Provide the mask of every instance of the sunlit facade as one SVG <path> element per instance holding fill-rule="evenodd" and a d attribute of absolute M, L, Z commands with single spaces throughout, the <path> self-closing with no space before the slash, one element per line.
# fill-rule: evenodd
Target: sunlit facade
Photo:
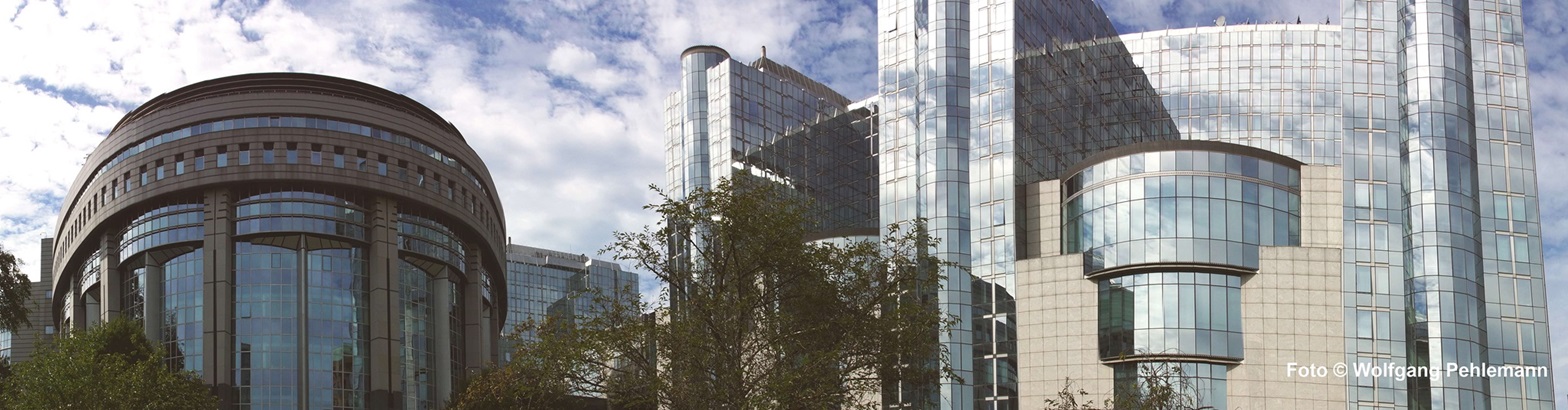
<path fill-rule="evenodd" d="M 127 114 L 89 158 L 64 203 L 54 247 L 53 321 L 68 332 L 111 319 L 140 319 L 172 368 L 193 372 L 210 384 L 225 408 L 440 408 L 461 376 L 494 360 L 506 304 L 501 207 L 484 164 L 452 125 L 412 99 L 364 83 L 321 75 L 273 73 L 226 77 L 194 84 L 160 96 Z"/>
<path fill-rule="evenodd" d="M 571 321 L 581 323 L 601 311 L 600 301 L 623 300 L 636 301 L 640 296 L 637 273 L 621 269 L 619 264 L 582 255 L 515 244 L 507 247 L 506 261 L 509 292 L 509 310 L 503 332 L 504 337 L 514 336 L 523 341 L 537 340 L 538 332 L 519 332 L 518 326 L 526 323 L 543 324 L 550 319 Z M 502 361 L 510 361 L 513 343 L 509 339 L 502 344 Z"/>
<path fill-rule="evenodd" d="M 968 268 L 949 271 L 938 301 L 960 322 L 942 337 L 957 376 L 932 389 L 901 385 L 882 397 L 890 408 L 932 398 L 948 409 L 1036 408 L 1069 377 L 1105 392 L 1130 392 L 1132 375 L 1152 369 L 1182 369 L 1201 381 L 1200 402 L 1221 407 L 1550 408 L 1554 402 L 1550 375 L 1467 377 L 1449 373 L 1409 378 L 1356 373 L 1316 380 L 1284 379 L 1290 362 L 1369 368 L 1470 366 L 1546 369 L 1550 362 L 1535 169 L 1519 1 L 1342 1 L 1338 24 L 1257 24 L 1219 19 L 1211 26 L 1121 34 L 1094 1 L 880 0 L 878 6 L 876 95 L 855 104 L 874 125 L 848 133 L 873 142 L 875 178 L 870 228 L 925 218 L 941 243 L 935 254 Z M 699 46 L 683 56 L 683 86 L 667 103 L 670 188 L 697 186 L 727 174 L 777 178 L 814 197 L 851 176 L 815 181 L 747 162 L 747 153 L 796 151 L 818 134 L 795 133 L 841 117 L 836 111 L 804 116 L 784 99 L 746 99 L 755 88 L 730 85 L 768 72 L 739 70 L 720 49 Z M 771 81 L 786 95 L 818 97 L 816 107 L 851 107 L 792 71 Z M 844 158 L 863 156 L 844 147 Z"/>

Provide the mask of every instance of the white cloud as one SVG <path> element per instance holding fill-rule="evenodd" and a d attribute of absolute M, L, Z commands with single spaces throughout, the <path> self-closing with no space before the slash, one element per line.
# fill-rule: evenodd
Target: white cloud
<path fill-rule="evenodd" d="M 590 87 L 595 91 L 603 93 L 612 91 L 628 79 L 630 74 L 605 68 L 596 55 L 592 52 L 569 42 L 564 42 L 559 45 L 550 53 L 547 65 L 550 71 L 558 76 L 571 78 Z"/>
<path fill-rule="evenodd" d="M 484 159 L 498 185 L 507 217 L 508 234 L 517 243 L 593 254 L 610 242 L 611 231 L 636 229 L 655 220 L 640 206 L 655 199 L 645 187 L 663 182 L 663 96 L 675 88 L 679 51 L 693 44 L 718 44 L 749 60 L 763 44 L 788 61 L 830 60 L 806 33 L 805 22 L 836 24 L 837 29 L 822 42 L 854 43 L 854 34 L 875 23 L 815 15 L 827 7 L 820 3 L 775 0 L 734 4 L 721 1 L 630 0 L 522 2 L 507 7 L 478 3 L 462 9 L 409 1 L 280 2 L 170 0 L 159 2 L 53 3 L 0 4 L 0 10 L 17 10 L 0 28 L 8 63 L 0 65 L 0 108 L 9 114 L 0 127 L 0 197 L 0 244 L 20 255 L 36 275 L 37 239 L 53 234 L 57 206 L 57 201 L 80 170 L 81 162 L 126 110 L 164 92 L 198 81 L 251 71 L 304 71 L 350 78 L 399 91 L 431 107 L 457 126 Z M 869 36 L 858 44 L 869 52 Z"/>
<path fill-rule="evenodd" d="M 37 269 L 37 238 L 53 234 L 55 206 L 39 200 L 62 197 L 85 156 L 128 108 L 194 81 L 253 71 L 305 71 L 356 79 L 404 93 L 428 105 L 458 126 L 488 164 L 506 208 L 508 233 L 517 243 L 591 254 L 610 242 L 610 231 L 634 229 L 654 221 L 640 206 L 655 199 L 645 186 L 663 182 L 663 97 L 677 85 L 677 55 L 692 44 L 711 44 L 726 48 L 739 60 L 750 61 L 767 45 L 770 58 L 789 64 L 857 99 L 874 90 L 875 15 L 869 2 L 678 0 L 520 0 L 507 4 L 473 3 L 459 9 L 411 1 L 287 2 L 213 1 L 20 2 L 0 0 L 6 21 L 0 23 L 0 112 L 6 113 L 0 129 L 0 243 Z M 1529 1 L 1527 10 L 1538 157 L 1542 175 L 1568 174 L 1568 148 L 1561 130 L 1568 129 L 1568 34 L 1561 2 Z M 1223 13 L 1231 20 L 1339 20 L 1336 0 L 1261 2 L 1246 0 L 1105 0 L 1100 2 L 1120 27 L 1140 30 L 1206 25 Z M 1568 229 L 1568 179 L 1541 179 L 1541 207 L 1550 261 L 1564 261 L 1562 229 Z M 1556 337 L 1558 369 L 1568 368 L 1568 337 Z M 1547 265 L 1551 290 L 1567 286 L 1554 263 Z M 1568 315 L 1558 315 L 1554 328 L 1568 332 Z M 73 103 L 64 96 L 83 96 L 96 103 Z"/>

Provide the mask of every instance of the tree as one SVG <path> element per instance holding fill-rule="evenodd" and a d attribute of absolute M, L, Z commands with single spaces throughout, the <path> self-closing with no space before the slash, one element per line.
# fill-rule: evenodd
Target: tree
<path fill-rule="evenodd" d="M 189 373 L 170 371 L 165 364 L 161 354 L 145 336 L 142 323 L 132 320 L 112 320 L 88 329 L 72 332 L 70 336 L 56 339 L 28 360 L 14 365 L 0 401 L 10 408 L 28 409 L 57 408 L 131 409 L 209 409 L 217 407 L 217 400 L 199 378 Z"/>
<path fill-rule="evenodd" d="M 31 279 L 20 270 L 20 259 L 0 246 L 0 331 L 15 331 L 31 324 L 28 318 L 30 311 L 27 304 L 31 296 Z"/>
<path fill-rule="evenodd" d="M 12 373 L 12 365 L 8 357 L 0 357 L 0 409 L 4 409 L 7 408 L 6 403 L 4 400 L 4 393 L 9 385 L 9 380 Z"/>
<path fill-rule="evenodd" d="M 549 408 L 564 394 L 606 397 L 613 408 L 668 408 L 673 409 L 878 408 L 886 386 L 934 386 L 942 376 L 954 376 L 938 336 L 957 320 L 938 311 L 935 294 L 948 263 L 930 255 L 936 241 L 924 232 L 923 223 L 889 226 L 881 241 L 805 241 L 816 219 L 813 206 L 790 191 L 772 184 L 739 179 L 676 200 L 660 192 L 663 202 L 645 207 L 661 215 L 661 223 L 638 232 L 620 232 L 607 252 L 652 274 L 665 285 L 657 308 L 643 301 L 594 296 L 600 311 L 588 317 L 526 324 L 522 331 L 538 335 L 537 340 L 521 340 L 509 365 L 478 376 L 454 399 L 454 408 Z"/>
<path fill-rule="evenodd" d="M 1081 389 L 1074 390 L 1072 379 L 1067 379 L 1062 390 L 1058 392 L 1056 398 L 1046 398 L 1046 410 L 1093 410 L 1108 409 L 1145 410 L 1188 410 L 1213 409 L 1207 406 L 1200 406 L 1201 400 L 1194 378 L 1184 373 L 1178 364 L 1162 363 L 1146 363 L 1139 366 L 1135 380 L 1119 380 L 1112 395 L 1097 406 L 1089 392 Z"/>

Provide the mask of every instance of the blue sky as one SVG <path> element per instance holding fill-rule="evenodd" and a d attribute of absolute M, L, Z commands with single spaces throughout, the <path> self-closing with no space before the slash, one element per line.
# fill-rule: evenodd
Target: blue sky
<path fill-rule="evenodd" d="M 590 254 L 608 244 L 613 231 L 634 229 L 655 220 L 639 207 L 655 199 L 645 187 L 663 181 L 663 98 L 675 87 L 678 53 L 692 44 L 714 44 L 728 49 L 735 58 L 750 62 L 765 45 L 770 58 L 789 64 L 856 99 L 870 95 L 874 86 L 875 1 L 761 0 L 533 0 L 511 1 L 459 0 L 440 3 L 405 1 L 32 1 L 0 0 L 0 113 L 0 245 L 24 258 L 28 274 L 37 275 L 38 239 L 52 234 L 59 202 L 90 151 L 126 111 L 159 94 L 204 79 L 256 71 L 305 71 L 352 78 L 401 92 L 428 105 L 460 128 L 491 169 L 507 211 L 507 231 L 516 243 Z M 1568 202 L 1568 164 L 1568 29 L 1568 7 L 1559 1 L 1525 1 L 1528 47 L 1548 279 L 1558 370 L 1568 370 L 1568 314 L 1561 313 L 1568 284 L 1558 273 L 1568 260 Z M 1230 20 L 1338 21 L 1338 0 L 1100 0 L 1122 32 L 1207 25 L 1222 14 Z M 1557 391 L 1568 394 L 1568 377 L 1561 377 Z"/>

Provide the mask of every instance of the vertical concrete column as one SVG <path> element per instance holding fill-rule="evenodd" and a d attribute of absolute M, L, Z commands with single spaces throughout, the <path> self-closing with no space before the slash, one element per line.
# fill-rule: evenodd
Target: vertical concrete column
<path fill-rule="evenodd" d="M 1062 228 L 1061 183 L 1060 179 L 1020 186 L 1018 196 L 1021 200 L 1020 210 L 1023 216 L 1019 221 L 1020 253 L 1024 259 L 1057 256 L 1062 254 Z"/>
<path fill-rule="evenodd" d="M 80 268 L 78 268 L 78 276 L 66 279 L 73 282 L 68 288 L 73 297 L 72 301 L 72 305 L 67 307 L 71 312 L 71 320 L 69 330 L 78 330 L 85 329 L 87 324 L 88 304 L 86 299 L 87 295 L 84 289 L 81 288 L 80 281 Z"/>
<path fill-rule="evenodd" d="M 372 202 L 370 211 L 369 288 L 370 312 L 370 392 L 367 403 L 369 408 L 385 408 L 402 407 L 402 394 L 398 376 L 402 374 L 399 352 L 401 344 L 396 327 L 400 320 L 401 310 L 397 279 L 398 272 L 397 219 L 396 202 L 384 197 L 377 197 Z"/>
<path fill-rule="evenodd" d="M 496 355 L 492 350 L 495 343 L 492 339 L 496 337 L 489 322 L 490 316 L 486 311 L 483 299 L 484 292 L 482 283 L 484 279 L 482 275 L 486 274 L 479 256 L 484 250 L 471 248 L 466 257 L 468 280 L 465 285 L 463 317 L 465 349 L 465 365 L 470 374 L 486 364 L 496 360 Z"/>
<path fill-rule="evenodd" d="M 451 279 L 452 271 L 448 268 L 439 273 L 433 281 L 432 291 L 433 299 L 432 336 L 435 343 L 435 359 L 434 368 L 436 395 L 438 406 L 444 408 L 446 400 L 451 397 L 452 389 L 451 363 L 452 359 L 450 330 L 451 302 L 450 294 L 452 283 Z"/>
<path fill-rule="evenodd" d="M 99 294 L 99 312 L 93 312 L 102 322 L 117 319 L 121 309 L 121 276 L 118 268 L 119 260 L 119 250 L 118 235 L 112 234 L 104 234 L 99 237 L 99 245 L 102 252 L 100 257 Z"/>
<path fill-rule="evenodd" d="M 209 359 L 204 360 L 202 372 L 203 381 L 211 386 L 220 401 L 220 407 L 231 407 L 235 402 L 233 373 L 234 359 L 233 305 L 234 297 L 233 277 L 232 208 L 231 192 L 226 189 L 212 189 L 204 195 L 204 236 L 202 253 L 204 259 L 202 304 L 203 352 Z"/>
<path fill-rule="evenodd" d="M 145 264 L 143 281 L 144 285 L 143 318 L 147 336 L 155 345 L 163 340 L 161 332 L 164 324 L 163 295 L 163 286 L 164 270 L 161 261 L 155 263 L 152 257 L 142 255 Z"/>

